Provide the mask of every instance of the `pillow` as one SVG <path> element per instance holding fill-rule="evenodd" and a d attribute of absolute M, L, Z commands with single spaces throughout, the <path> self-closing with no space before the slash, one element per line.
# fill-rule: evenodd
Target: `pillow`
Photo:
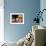
<path fill-rule="evenodd" d="M 32 35 L 30 31 L 26 36 L 24 42 L 23 46 L 30 46 L 32 44 L 33 40 L 33 33 Z"/>
<path fill-rule="evenodd" d="M 23 46 L 25 38 L 25 37 L 21 39 L 17 42 L 17 46 Z"/>

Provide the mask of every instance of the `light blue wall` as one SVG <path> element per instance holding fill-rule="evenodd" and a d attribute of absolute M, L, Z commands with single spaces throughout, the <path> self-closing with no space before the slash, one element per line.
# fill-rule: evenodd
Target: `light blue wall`
<path fill-rule="evenodd" d="M 25 36 L 32 28 L 32 24 L 33 25 L 37 24 L 33 22 L 34 17 L 38 16 L 34 13 L 40 10 L 40 0 L 4 0 L 4 21 L 5 19 L 4 24 L 4 29 L 5 33 L 4 31 L 5 39 L 5 40 L 12 41 L 17 41 L 21 38 Z M 11 25 L 10 22 L 10 14 L 11 12 L 15 12 L 15 13 L 19 12 L 23 12 L 24 14 L 24 19 L 25 17 L 24 22 L 25 23 L 21 25 L 17 24 L 19 25 L 14 24 L 16 25 Z"/>
<path fill-rule="evenodd" d="M 42 17 L 43 17 L 43 21 L 44 22 L 40 21 L 40 25 L 45 26 L 46 28 L 46 11 L 44 11 Z M 40 10 L 43 11 L 41 10 L 46 9 L 46 0 L 41 0 L 40 3 Z"/>

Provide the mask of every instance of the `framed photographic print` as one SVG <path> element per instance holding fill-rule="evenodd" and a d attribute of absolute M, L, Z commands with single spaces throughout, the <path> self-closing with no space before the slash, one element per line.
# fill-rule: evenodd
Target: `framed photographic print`
<path fill-rule="evenodd" d="M 10 24 L 24 24 L 24 13 L 10 13 Z"/>

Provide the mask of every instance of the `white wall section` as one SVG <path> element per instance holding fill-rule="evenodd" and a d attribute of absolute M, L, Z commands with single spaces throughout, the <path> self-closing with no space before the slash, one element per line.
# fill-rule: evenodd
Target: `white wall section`
<path fill-rule="evenodd" d="M 3 42 L 4 40 L 4 0 L 0 0 L 0 42 Z"/>

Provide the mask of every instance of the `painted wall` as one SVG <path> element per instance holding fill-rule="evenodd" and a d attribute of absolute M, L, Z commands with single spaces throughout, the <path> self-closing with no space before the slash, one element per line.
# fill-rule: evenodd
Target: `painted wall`
<path fill-rule="evenodd" d="M 46 26 L 46 11 L 44 11 L 42 16 L 43 18 L 43 23 L 41 20 L 40 25 L 45 26 Z M 41 11 L 44 9 L 46 9 L 46 0 L 41 0 L 40 3 L 40 7 Z"/>
<path fill-rule="evenodd" d="M 33 22 L 34 17 L 38 16 L 36 14 L 34 14 L 40 10 L 40 0 L 4 0 L 4 21 L 5 19 L 4 24 L 4 29 L 5 33 L 4 31 L 5 39 L 5 40 L 10 41 L 17 41 L 21 38 L 25 36 L 30 30 L 31 32 L 32 26 L 33 25 L 35 25 L 37 23 Z M 17 13 L 20 12 L 18 13 L 23 12 L 24 14 L 24 24 L 19 25 L 18 23 L 18 25 L 14 24 L 16 25 L 11 25 L 10 22 L 10 13 L 12 13 L 13 12 Z"/>

